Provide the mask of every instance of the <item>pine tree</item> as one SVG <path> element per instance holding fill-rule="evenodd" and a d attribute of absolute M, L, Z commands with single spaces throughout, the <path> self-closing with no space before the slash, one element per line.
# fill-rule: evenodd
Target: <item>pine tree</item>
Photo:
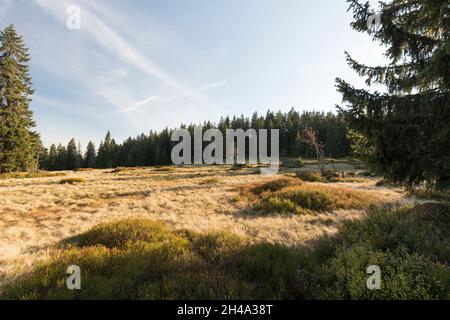
<path fill-rule="evenodd" d="M 391 62 L 386 66 L 370 67 L 357 62 L 347 53 L 347 62 L 360 76 L 365 77 L 367 85 L 380 84 L 387 88 L 386 93 L 374 92 L 355 88 L 341 79 L 337 79 L 337 87 L 347 105 L 339 108 L 350 126 L 356 133 L 364 136 L 366 154 L 372 154 L 370 164 L 377 171 L 393 181 L 402 182 L 411 187 L 425 181 L 432 185 L 450 181 L 450 101 L 449 97 L 450 83 L 450 12 L 448 0 L 419 0 L 415 1 L 393 0 L 380 4 L 381 24 L 379 28 L 371 28 L 367 21 L 373 13 L 368 3 L 362 5 L 356 0 L 348 0 L 355 19 L 351 25 L 356 31 L 368 33 L 373 39 L 386 47 L 386 56 Z"/>
<path fill-rule="evenodd" d="M 66 162 L 65 169 L 68 170 L 73 170 L 77 169 L 77 161 L 78 157 L 77 146 L 75 140 L 76 139 L 71 139 L 68 144 L 67 146 L 66 153 Z"/>
<path fill-rule="evenodd" d="M 99 169 L 100 168 L 111 168 L 115 166 L 116 162 L 115 155 L 117 150 L 117 146 L 115 140 L 111 138 L 111 133 L 108 131 L 105 137 L 105 140 L 101 143 L 98 151 L 98 155 L 97 160 Z"/>
<path fill-rule="evenodd" d="M 55 144 L 52 144 L 49 151 L 49 155 L 48 164 L 46 169 L 52 171 L 57 170 L 59 169 L 58 162 L 58 153 Z"/>
<path fill-rule="evenodd" d="M 3 30 L 0 34 L 0 172 L 23 171 L 29 171 L 37 168 L 39 160 L 39 155 L 43 149 L 39 135 L 32 130 L 35 126 L 32 113 L 28 106 L 33 92 L 31 85 L 31 78 L 29 75 L 29 68 L 27 64 L 30 59 L 27 48 L 25 46 L 22 39 L 16 32 L 14 27 L 10 25 Z"/>
<path fill-rule="evenodd" d="M 67 161 L 67 155 L 66 148 L 61 144 L 59 144 L 57 148 L 57 170 L 64 170 L 66 169 Z"/>
<path fill-rule="evenodd" d="M 84 167 L 87 168 L 95 168 L 96 164 L 96 152 L 94 144 L 90 141 L 89 141 L 85 155 L 84 160 Z"/>

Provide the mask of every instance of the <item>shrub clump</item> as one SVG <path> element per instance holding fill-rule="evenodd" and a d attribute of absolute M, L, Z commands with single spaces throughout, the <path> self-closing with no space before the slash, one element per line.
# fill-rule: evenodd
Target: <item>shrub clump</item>
<path fill-rule="evenodd" d="M 450 189 L 446 190 L 436 189 L 417 188 L 410 191 L 411 195 L 421 199 L 433 200 L 444 201 L 450 202 Z"/>
<path fill-rule="evenodd" d="M 296 174 L 297 178 L 298 178 L 304 181 L 311 182 L 324 182 L 325 180 L 325 178 L 319 173 L 321 172 L 309 171 L 297 171 Z"/>
<path fill-rule="evenodd" d="M 280 179 L 271 180 L 271 181 L 260 184 L 255 185 L 250 187 L 251 194 L 252 193 L 256 195 L 260 195 L 265 192 L 274 192 L 286 187 L 296 185 L 300 185 L 302 181 L 299 181 L 296 179 L 288 177 L 278 178 Z"/>
<path fill-rule="evenodd" d="M 293 160 L 284 160 L 281 165 L 282 167 L 289 168 L 299 168 L 304 167 L 304 163 L 301 157 L 298 158 Z"/>
<path fill-rule="evenodd" d="M 347 188 L 335 187 L 330 187 L 325 185 L 305 184 L 291 186 L 285 187 L 273 192 L 270 191 L 262 193 L 255 203 L 255 208 L 260 211 L 267 213 L 282 213 L 309 214 L 315 212 L 331 211 L 338 209 L 364 209 L 375 203 L 381 201 L 378 197 L 366 191 L 359 191 Z"/>

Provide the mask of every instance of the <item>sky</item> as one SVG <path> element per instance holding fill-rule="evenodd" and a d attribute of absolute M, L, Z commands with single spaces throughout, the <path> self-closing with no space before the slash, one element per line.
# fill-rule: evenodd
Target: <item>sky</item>
<path fill-rule="evenodd" d="M 335 78 L 340 77 L 359 87 L 364 87 L 364 82 L 346 65 L 344 51 L 348 51 L 356 60 L 371 65 L 384 65 L 383 50 L 366 35 L 353 31 L 350 26 L 352 16 L 344 0 L 310 1 L 302 0 L 51 0 L 0 0 L 0 29 L 13 23 L 31 53 L 30 67 L 35 93 L 30 105 L 45 147 L 55 142 L 66 144 L 73 136 L 85 146 L 90 139 L 98 146 L 108 130 L 119 143 L 128 137 L 155 130 L 177 127 L 182 123 L 197 123 L 207 120 L 218 121 L 221 116 L 243 114 L 250 117 L 254 110 L 264 114 L 269 109 L 287 111 L 293 107 L 299 111 L 307 110 L 334 111 L 335 105 L 341 103 L 341 97 L 335 88 Z M 75 5 L 80 11 L 80 29 L 67 28 L 67 23 L 74 13 L 69 10 Z"/>

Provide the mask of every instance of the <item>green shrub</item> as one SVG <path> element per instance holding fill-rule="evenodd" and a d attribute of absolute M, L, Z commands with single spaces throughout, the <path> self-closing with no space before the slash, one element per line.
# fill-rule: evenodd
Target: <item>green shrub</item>
<path fill-rule="evenodd" d="M 112 223 L 99 224 L 83 234 L 69 240 L 70 243 L 74 243 L 80 247 L 96 246 L 100 245 L 109 248 L 122 248 L 130 242 L 135 242 L 139 241 L 144 242 L 170 242 L 179 243 L 184 241 L 183 237 L 178 236 L 168 229 L 166 225 L 162 222 L 147 220 L 130 219 Z"/>
<path fill-rule="evenodd" d="M 250 190 L 253 194 L 260 195 L 265 192 L 270 191 L 272 192 L 277 191 L 283 188 L 288 186 L 299 185 L 302 183 L 296 179 L 291 178 L 287 177 L 283 177 L 278 179 L 272 180 L 268 182 L 256 185 L 251 187 Z"/>
<path fill-rule="evenodd" d="M 325 180 L 319 172 L 309 171 L 297 171 L 296 174 L 296 176 L 300 179 L 304 181 L 311 182 L 322 182 Z"/>
<path fill-rule="evenodd" d="M 304 167 L 304 163 L 301 157 L 299 157 L 299 158 L 291 160 L 284 160 L 282 163 L 282 167 L 291 168 L 299 168 Z"/>
<path fill-rule="evenodd" d="M 353 246 L 348 248 L 340 248 L 334 258 L 321 269 L 322 276 L 316 290 L 317 298 L 324 299 L 434 299 L 445 298 L 449 291 L 450 270 L 443 265 L 417 254 L 408 254 L 400 250 L 395 252 L 387 251 L 372 251 L 366 246 Z M 380 267 L 381 290 L 369 290 L 366 285 L 368 276 L 366 270 L 369 265 L 376 265 Z"/>
<path fill-rule="evenodd" d="M 221 181 L 219 179 L 215 178 L 208 178 L 203 180 L 202 180 L 198 183 L 201 185 L 217 185 L 221 183 Z"/>
<path fill-rule="evenodd" d="M 369 171 L 366 170 L 363 170 L 355 172 L 355 176 L 360 176 L 369 177 L 374 175 Z"/>
<path fill-rule="evenodd" d="M 160 166 L 162 167 L 157 167 L 153 170 L 160 172 L 174 172 L 176 171 L 176 167 L 174 166 Z"/>
<path fill-rule="evenodd" d="M 257 210 L 267 213 L 295 213 L 297 214 L 310 213 L 314 211 L 329 211 L 337 209 L 363 209 L 379 201 L 379 198 L 367 192 L 354 190 L 346 188 L 329 187 L 325 185 L 304 184 L 285 187 L 273 192 L 268 191 L 261 194 L 260 198 L 256 201 L 254 205 Z"/>
<path fill-rule="evenodd" d="M 446 201 L 450 202 L 450 189 L 446 190 L 434 189 L 418 188 L 410 191 L 410 194 L 420 199 L 435 200 L 442 201 Z"/>
<path fill-rule="evenodd" d="M 253 298 L 258 299 L 281 299 L 296 298 L 300 289 L 298 279 L 298 271 L 304 263 L 304 257 L 301 251 L 280 245 L 263 243 L 250 246 L 245 248 L 230 258 L 229 268 L 235 272 L 236 276 L 240 276 L 245 280 L 251 283 L 255 283 L 257 291 Z"/>
<path fill-rule="evenodd" d="M 232 166 L 231 166 L 229 170 L 234 171 L 236 171 L 247 168 L 251 168 L 251 166 L 247 164 L 242 164 L 236 163 Z"/>
<path fill-rule="evenodd" d="M 204 234 L 194 235 L 191 239 L 194 252 L 198 254 L 206 260 L 210 262 L 216 262 L 222 259 L 231 253 L 235 252 L 245 244 L 243 239 L 231 233 L 222 231 L 217 231 Z"/>

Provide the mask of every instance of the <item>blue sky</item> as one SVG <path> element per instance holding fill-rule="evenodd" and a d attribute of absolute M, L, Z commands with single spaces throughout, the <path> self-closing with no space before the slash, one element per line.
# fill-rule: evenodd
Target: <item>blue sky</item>
<path fill-rule="evenodd" d="M 350 29 L 351 15 L 344 0 L 311 1 L 299 0 L 84 0 L 0 0 L 0 28 L 13 23 L 29 48 L 32 56 L 31 69 L 35 92 L 31 106 L 45 145 L 67 142 L 73 136 L 84 145 L 92 139 L 97 145 L 109 129 L 118 142 L 129 136 L 186 123 L 220 119 L 221 115 L 250 114 L 254 111 L 265 113 L 268 108 L 287 111 L 293 106 L 298 110 L 332 110 L 341 99 L 334 86 L 334 78 L 339 76 L 361 87 L 364 83 L 346 65 L 343 51 L 348 50 L 354 58 L 368 64 L 383 64 L 382 50 L 366 36 Z M 66 26 L 68 16 L 66 8 L 77 4 L 81 10 L 81 30 L 69 30 Z"/>

